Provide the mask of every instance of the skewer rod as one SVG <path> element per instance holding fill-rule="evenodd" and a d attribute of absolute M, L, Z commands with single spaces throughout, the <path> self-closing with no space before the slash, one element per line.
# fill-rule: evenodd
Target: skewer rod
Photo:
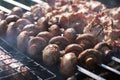
<path fill-rule="evenodd" d="M 11 10 L 8 9 L 2 6 L 0 6 L 0 10 L 1 10 L 9 14 L 11 13 Z"/>
<path fill-rule="evenodd" d="M 119 71 L 108 66 L 104 64 L 100 64 L 100 66 L 104 68 L 113 72 L 119 75 L 120 75 L 120 71 Z"/>
<path fill-rule="evenodd" d="M 92 79 L 101 80 L 107 80 L 103 78 L 87 70 L 77 65 L 78 70 L 83 73 L 90 77 L 94 78 Z"/>
<path fill-rule="evenodd" d="M 39 3 L 44 2 L 40 0 L 30 0 L 34 2 Z"/>
<path fill-rule="evenodd" d="M 27 10 L 31 10 L 29 9 L 31 8 L 23 4 L 13 0 L 3 0 L 6 2 L 10 3 L 14 5 L 22 8 Z"/>
<path fill-rule="evenodd" d="M 112 56 L 112 60 L 116 61 L 116 62 L 120 63 L 120 59 L 116 57 Z"/>

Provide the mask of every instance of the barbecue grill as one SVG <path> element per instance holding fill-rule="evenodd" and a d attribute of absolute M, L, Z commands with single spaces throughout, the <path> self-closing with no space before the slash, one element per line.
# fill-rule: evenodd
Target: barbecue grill
<path fill-rule="evenodd" d="M 24 54 L 14 47 L 12 46 L 10 46 L 10 44 L 2 38 L 0 38 L 0 50 L 4 52 L 4 53 L 0 55 L 0 80 L 63 80 L 65 79 L 57 70 L 58 67 L 55 66 L 56 68 L 49 67 L 42 62 L 38 62 L 33 59 L 32 59 L 27 55 Z M 118 55 L 113 55 L 115 56 L 110 56 L 111 62 L 107 64 L 102 63 L 98 65 L 97 66 L 96 70 L 94 72 L 90 72 L 92 71 L 86 69 L 83 67 L 77 65 L 77 71 L 75 75 L 77 78 L 77 80 L 94 80 L 92 79 L 101 80 L 120 80 L 120 60 Z M 42 1 L 38 0 L 29 0 L 30 4 L 25 4 L 25 3 L 21 1 L 7 0 L 1 0 L 0 3 L 0 10 L 1 10 L 9 14 L 11 11 L 10 9 L 16 6 L 23 8 L 24 11 L 30 10 L 30 6 L 31 6 Z M 19 72 L 18 69 L 21 68 L 25 68 L 27 70 L 27 74 L 31 76 L 29 78 L 24 74 L 26 74 L 25 71 L 23 71 Z M 13 61 L 8 63 L 4 62 L 7 60 L 10 60 L 8 59 L 13 59 Z M 9 66 L 11 65 L 15 65 L 12 63 L 19 64 L 22 66 Z M 6 69 L 5 71 L 3 67 L 7 67 L 5 66 L 10 67 Z M 7 56 L 3 58 L 2 55 Z"/>

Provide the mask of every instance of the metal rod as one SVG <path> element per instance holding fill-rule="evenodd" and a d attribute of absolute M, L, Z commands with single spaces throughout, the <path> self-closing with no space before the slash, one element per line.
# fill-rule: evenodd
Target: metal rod
<path fill-rule="evenodd" d="M 107 80 L 103 78 L 87 70 L 77 65 L 78 70 L 83 73 L 89 76 L 90 77 L 91 77 L 97 80 Z"/>
<path fill-rule="evenodd" d="M 27 10 L 31 10 L 29 9 L 31 8 L 23 4 L 13 0 L 3 0 L 3 1 L 10 3 L 14 5 L 22 8 Z"/>
<path fill-rule="evenodd" d="M 34 2 L 39 3 L 44 2 L 40 0 L 30 0 Z"/>
<path fill-rule="evenodd" d="M 120 59 L 116 57 L 112 56 L 112 58 L 111 59 L 119 63 L 120 63 Z"/>
<path fill-rule="evenodd" d="M 120 75 L 120 71 L 119 71 L 108 66 L 104 64 L 100 64 L 100 66 L 104 68 L 113 72 L 119 75 Z"/>
<path fill-rule="evenodd" d="M 0 5 L 0 10 L 1 10 L 9 14 L 11 13 L 11 10 L 8 9 Z"/>

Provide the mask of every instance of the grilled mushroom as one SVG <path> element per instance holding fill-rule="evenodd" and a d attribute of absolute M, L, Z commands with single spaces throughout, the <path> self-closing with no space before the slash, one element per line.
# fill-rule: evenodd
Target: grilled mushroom
<path fill-rule="evenodd" d="M 77 36 L 76 35 L 77 33 L 74 28 L 69 28 L 65 30 L 63 36 L 67 38 L 69 40 L 71 41 L 69 42 L 74 42 Z"/>
<path fill-rule="evenodd" d="M 37 20 L 37 24 L 41 29 L 41 31 L 47 31 L 48 30 L 48 26 L 47 19 L 44 17 L 42 17 Z"/>
<path fill-rule="evenodd" d="M 99 42 L 99 43 L 95 45 L 94 49 L 95 49 L 103 53 L 104 55 L 108 53 L 105 52 L 111 51 L 112 47 L 105 42 Z"/>
<path fill-rule="evenodd" d="M 11 22 L 16 22 L 19 18 L 19 16 L 15 15 L 11 15 L 7 16 L 5 20 L 6 20 L 8 24 Z"/>
<path fill-rule="evenodd" d="M 87 49 L 85 50 L 79 54 L 78 59 L 78 64 L 87 68 L 91 70 L 95 68 L 96 64 L 100 64 L 102 61 L 102 55 L 103 57 L 102 53 L 97 50 L 93 49 Z"/>
<path fill-rule="evenodd" d="M 53 36 L 50 32 L 46 31 L 44 31 L 39 33 L 38 32 L 37 37 L 41 37 L 44 38 L 48 43 L 49 41 Z"/>
<path fill-rule="evenodd" d="M 43 61 L 48 65 L 55 65 L 60 59 L 60 51 L 59 53 L 60 50 L 58 45 L 54 44 L 50 44 L 46 46 L 43 51 L 42 58 L 43 56 Z"/>
<path fill-rule="evenodd" d="M 21 32 L 24 27 L 25 26 L 29 24 L 31 24 L 31 22 L 29 20 L 25 19 L 18 19 L 15 24 L 15 25 L 17 28 L 16 27 L 17 31 L 18 34 L 17 35 Z"/>
<path fill-rule="evenodd" d="M 86 33 L 86 34 L 77 35 L 79 36 L 76 38 L 76 42 L 81 45 L 84 49 L 88 49 L 93 47 L 97 44 L 98 40 L 97 40 L 95 36 L 94 38 L 94 35 Z"/>
<path fill-rule="evenodd" d="M 45 39 L 41 37 L 34 37 L 30 39 L 28 43 L 28 52 L 31 57 L 38 59 L 39 56 L 40 58 L 41 54 L 40 54 L 46 45 L 47 43 Z"/>
<path fill-rule="evenodd" d="M 7 24 L 6 20 L 2 20 L 1 22 L 0 20 L 0 35 L 1 37 L 5 37 L 6 36 Z"/>
<path fill-rule="evenodd" d="M 112 60 L 110 59 L 112 54 L 113 55 L 114 55 L 112 49 L 112 47 L 105 42 L 99 42 L 99 43 L 95 45 L 94 49 L 95 49 L 101 52 L 104 56 L 103 59 L 104 57 L 104 62 L 106 63 Z"/>
<path fill-rule="evenodd" d="M 4 20 L 6 17 L 5 12 L 1 11 L 0 12 L 0 20 Z"/>
<path fill-rule="evenodd" d="M 20 51 L 25 52 L 26 52 L 28 43 L 29 39 L 30 41 L 30 36 L 32 36 L 32 34 L 31 34 L 27 31 L 22 31 L 17 37 L 17 47 Z"/>
<path fill-rule="evenodd" d="M 51 27 L 50 25 L 49 31 L 55 36 L 59 36 L 63 33 L 62 32 L 59 26 L 57 25 L 52 25 Z"/>
<path fill-rule="evenodd" d="M 18 7 L 14 7 L 11 12 L 10 15 L 16 15 L 20 17 L 22 17 L 23 13 L 23 12 L 22 8 Z"/>
<path fill-rule="evenodd" d="M 35 36 L 41 31 L 39 27 L 37 25 L 33 24 L 27 24 L 27 25 L 23 27 L 22 31 L 27 31 Z"/>
<path fill-rule="evenodd" d="M 78 56 L 80 52 L 81 53 L 83 50 L 83 48 L 78 44 L 69 44 L 65 49 L 65 53 L 72 52 L 74 52 L 76 56 Z"/>
<path fill-rule="evenodd" d="M 61 75 L 62 74 L 66 76 L 70 76 L 74 74 L 76 67 L 77 62 L 77 58 L 73 52 L 71 52 L 66 54 L 62 57 L 61 61 L 60 68 Z"/>
<path fill-rule="evenodd" d="M 17 34 L 17 28 L 16 30 L 17 26 L 15 26 L 15 22 L 11 22 L 8 26 L 6 33 L 7 39 L 7 41 L 11 44 L 16 44 L 16 42 L 17 40 L 16 41 L 17 36 L 18 32 Z"/>
<path fill-rule="evenodd" d="M 69 40 L 62 36 L 56 36 L 52 38 L 51 38 L 49 42 L 51 44 L 57 44 L 60 48 L 62 50 L 69 44 Z"/>
<path fill-rule="evenodd" d="M 36 22 L 35 21 L 32 13 L 31 12 L 27 12 L 23 14 L 23 18 L 28 20 L 32 23 Z"/>

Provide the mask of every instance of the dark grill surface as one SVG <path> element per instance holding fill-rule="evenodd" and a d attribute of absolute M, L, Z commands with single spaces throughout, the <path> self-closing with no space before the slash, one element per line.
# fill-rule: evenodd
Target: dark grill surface
<path fill-rule="evenodd" d="M 0 53 L 0 80 L 64 80 L 63 76 L 60 75 L 58 67 L 55 68 L 46 66 L 41 60 L 41 63 L 37 63 L 37 62 L 30 58 L 26 55 L 22 53 L 18 50 L 15 48 L 14 48 L 7 43 L 4 39 L 0 38 L 0 51 L 2 51 L 5 53 Z M 116 55 L 115 57 L 111 57 L 114 59 L 110 63 L 103 65 L 102 64 L 97 66 L 95 71 L 93 72 L 88 71 L 88 70 L 83 68 L 79 66 L 77 66 L 78 68 L 75 75 L 77 76 L 77 80 L 92 80 L 96 79 L 103 80 L 120 80 L 120 57 L 116 58 L 118 56 Z M 8 13 L 9 13 L 12 8 L 16 6 L 14 2 L 12 5 L 12 2 L 8 0 L 1 0 L 0 3 L 0 9 Z M 22 4 L 27 5 L 27 9 L 25 6 L 24 8 L 22 7 L 25 11 L 28 10 L 29 10 L 29 6 L 31 6 L 35 4 L 41 0 L 17 0 L 15 0 Z M 98 0 L 100 1 L 108 5 L 104 0 Z M 10 59 L 13 62 L 8 61 L 8 62 L 6 61 Z M 20 64 L 20 66 L 15 66 L 16 64 Z M 4 8 L 5 6 L 7 9 L 6 11 Z M 5 56 L 7 57 L 2 57 L 2 55 Z M 110 67 L 106 67 L 106 65 L 108 66 Z M 20 70 L 23 69 L 23 71 Z M 33 1 L 37 1 L 35 2 Z M 24 2 L 25 1 L 27 2 Z M 7 4 L 9 5 L 6 5 Z M 92 77 L 89 77 L 90 76 Z"/>
<path fill-rule="evenodd" d="M 43 80 L 41 79 L 46 80 L 52 79 L 57 76 L 50 71 L 39 64 L 37 63 L 33 60 L 21 53 L 17 50 L 8 45 L 4 40 L 0 39 L 0 50 L 4 52 L 1 56 L 6 56 L 8 56 L 3 58 L 1 57 L 0 60 L 0 80 L 10 80 L 11 77 L 12 79 L 13 80 Z M 27 69 L 27 74 L 31 75 L 30 76 L 30 78 L 26 77 L 26 75 L 24 75 L 24 72 L 18 72 L 17 69 L 19 68 L 23 68 Z M 8 62 L 10 63 L 6 64 L 7 63 L 3 64 L 3 60 L 5 62 L 6 60 L 10 60 L 9 59 L 14 59 L 14 61 L 10 62 L 10 61 Z M 15 67 L 11 66 L 15 64 L 12 63 L 21 64 L 21 66 L 17 67 Z M 4 68 L 7 67 L 7 69 Z M 18 77 L 19 75 L 19 79 Z M 15 78 L 17 79 L 14 79 Z"/>

